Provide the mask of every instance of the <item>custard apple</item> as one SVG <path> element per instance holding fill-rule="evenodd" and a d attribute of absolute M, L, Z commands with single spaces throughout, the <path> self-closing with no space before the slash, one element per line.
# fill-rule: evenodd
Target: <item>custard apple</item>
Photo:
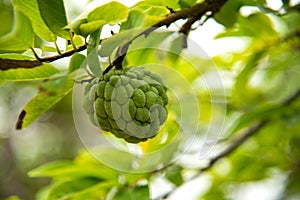
<path fill-rule="evenodd" d="M 130 67 L 120 70 L 112 69 L 106 74 L 94 79 L 93 81 L 86 86 L 84 98 L 84 109 L 88 114 L 92 123 L 103 130 L 110 132 L 117 137 L 125 139 L 128 143 L 137 143 L 146 140 L 155 136 L 159 130 L 160 126 L 165 122 L 168 114 L 166 107 L 168 102 L 167 89 L 163 84 L 161 79 L 158 75 L 153 73 L 142 67 Z"/>

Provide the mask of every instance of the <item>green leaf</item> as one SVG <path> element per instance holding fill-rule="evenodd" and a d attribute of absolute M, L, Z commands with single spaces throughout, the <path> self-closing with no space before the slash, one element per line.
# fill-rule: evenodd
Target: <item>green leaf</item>
<path fill-rule="evenodd" d="M 257 40 L 257 39 L 261 39 L 265 40 L 266 38 L 270 40 L 271 39 L 278 36 L 277 32 L 274 29 L 272 22 L 269 17 L 265 14 L 261 13 L 253 13 L 246 17 L 239 15 L 237 21 L 238 25 L 229 30 L 218 35 L 217 38 L 232 36 L 252 37 L 253 38 Z M 228 21 L 223 23 L 228 23 L 228 25 L 230 25 Z"/>
<path fill-rule="evenodd" d="M 248 60 L 246 65 L 242 71 L 239 74 L 236 79 L 235 87 L 238 91 L 242 92 L 242 91 L 245 87 L 246 86 L 251 75 L 254 70 L 258 64 L 259 61 L 265 52 L 265 51 L 262 50 L 262 51 L 256 53 L 252 55 L 251 56 Z"/>
<path fill-rule="evenodd" d="M 125 173 L 123 174 L 124 176 L 125 181 L 126 179 L 126 184 L 130 185 L 128 186 L 133 186 L 138 185 L 136 184 L 140 181 L 147 180 L 151 177 L 151 170 L 150 172 L 140 173 Z"/>
<path fill-rule="evenodd" d="M 300 29 L 300 24 L 298 23 L 297 23 L 300 19 L 300 12 L 290 12 L 288 13 L 284 16 L 282 18 L 285 22 L 285 24 L 289 27 L 286 27 L 290 30 L 295 30 L 295 31 Z"/>
<path fill-rule="evenodd" d="M 171 163 L 173 159 L 175 154 L 177 153 L 179 144 L 179 140 L 174 139 L 171 143 L 157 144 L 156 143 L 156 147 L 161 146 L 159 147 L 161 148 L 152 148 L 158 150 L 144 155 L 137 161 L 136 161 L 139 167 L 137 168 L 141 171 L 151 171 L 156 169 L 159 167 L 163 166 L 167 166 Z M 152 141 L 151 145 L 155 143 L 153 142 Z"/>
<path fill-rule="evenodd" d="M 37 0 L 12 0 L 13 3 L 16 8 L 29 18 L 31 22 L 35 33 L 42 38 L 49 42 L 54 40 L 51 30 L 49 29 L 43 20 L 41 16 L 37 2 Z"/>
<path fill-rule="evenodd" d="M 67 76 L 64 76 L 60 77 L 51 79 L 47 79 L 43 81 L 40 85 L 40 91 L 42 91 L 46 94 L 50 96 L 53 96 L 57 94 L 62 91 L 65 86 L 68 79 L 68 77 Z"/>
<path fill-rule="evenodd" d="M 267 162 L 263 156 L 256 156 L 262 154 L 266 152 L 257 152 L 253 151 L 251 152 L 241 152 L 235 153 L 233 157 L 231 159 L 231 163 L 233 167 L 233 168 L 227 176 L 232 180 L 234 180 L 240 182 L 244 182 L 255 181 L 267 178 L 268 176 L 268 169 L 267 165 L 271 164 Z"/>
<path fill-rule="evenodd" d="M 31 58 L 36 60 L 36 58 L 33 52 L 33 50 L 38 57 L 42 57 L 43 53 L 42 49 L 38 48 L 31 48 L 33 49 L 28 49 L 25 51 L 23 51 L 21 55 L 23 55 L 31 57 Z"/>
<path fill-rule="evenodd" d="M 76 70 L 81 68 L 85 68 L 86 64 L 86 58 L 85 56 L 81 54 L 76 52 L 76 53 L 73 54 L 69 63 L 69 73 L 76 71 Z"/>
<path fill-rule="evenodd" d="M 221 24 L 228 28 L 229 27 L 231 27 L 236 21 L 239 14 L 239 10 L 242 5 L 241 6 L 241 2 L 237 1 L 229 1 L 222 6 L 219 12 L 218 12 L 214 15 L 214 19 Z"/>
<path fill-rule="evenodd" d="M 34 33 L 29 19 L 24 15 L 21 12 L 15 11 L 15 15 L 14 24 L 13 30 L 9 33 L 7 35 L 0 37 L 0 50 L 9 51 L 13 51 L 26 50 L 30 48 L 28 47 L 33 47 L 34 43 Z"/>
<path fill-rule="evenodd" d="M 138 4 L 141 5 L 146 5 L 159 6 L 163 6 L 164 4 L 164 0 L 144 0 L 146 1 L 142 1 Z"/>
<path fill-rule="evenodd" d="M 114 35 L 107 39 L 102 42 L 100 47 L 99 54 L 99 55 L 103 57 L 107 57 L 111 55 L 112 53 L 116 48 L 125 44 L 133 38 L 144 30 L 145 29 L 136 29 L 132 30 L 124 31 Z"/>
<path fill-rule="evenodd" d="M 134 41 L 130 47 L 130 50 L 137 50 L 143 48 L 157 48 L 166 38 L 174 33 L 173 31 L 156 31 L 151 33 L 146 37 L 141 36 Z"/>
<path fill-rule="evenodd" d="M 165 18 L 166 17 L 160 16 L 154 16 L 148 15 L 146 18 L 146 19 L 143 25 L 145 27 L 150 27 L 157 23 Z"/>
<path fill-rule="evenodd" d="M 87 163 L 79 164 L 74 164 L 73 162 L 69 161 L 56 161 L 58 162 L 49 163 L 32 170 L 28 172 L 28 176 L 33 177 L 44 177 L 61 178 L 59 179 L 67 178 L 65 179 L 71 178 L 88 177 L 92 177 L 103 180 L 107 180 L 116 179 L 118 174 L 118 173 L 111 169 L 107 167 L 103 167 L 100 165 L 91 165 Z"/>
<path fill-rule="evenodd" d="M 89 67 L 89 68 L 94 75 L 99 76 L 101 75 L 102 71 L 99 60 L 98 55 L 98 49 L 99 41 L 101 30 L 98 30 L 91 34 L 89 40 L 87 48 L 87 63 Z"/>
<path fill-rule="evenodd" d="M 225 194 L 225 193 L 220 187 L 216 186 L 216 187 L 213 185 L 208 192 L 207 192 L 201 196 L 202 199 L 207 200 L 215 199 L 222 200 L 228 200 L 228 198 Z"/>
<path fill-rule="evenodd" d="M 13 24 L 13 17 L 14 11 L 13 6 L 9 3 L 2 1 L 1 0 L 0 7 L 0 21 L 5 21 L 5 23 L 2 23 L 0 27 L 0 36 L 2 36 L 10 32 Z"/>
<path fill-rule="evenodd" d="M 5 54 L 0 54 L 0 58 L 6 59 L 17 60 L 31 60 L 34 58 L 27 55 L 12 53 L 3 53 Z"/>
<path fill-rule="evenodd" d="M 131 11 L 130 9 L 129 15 L 127 21 L 121 24 L 120 30 L 129 30 L 135 28 L 141 27 L 144 23 L 145 18 L 146 20 L 146 16 L 145 14 L 142 10 L 138 9 L 132 9 Z"/>
<path fill-rule="evenodd" d="M 272 117 L 272 116 L 277 114 L 281 112 L 280 111 L 284 109 L 280 105 L 276 104 L 271 104 L 269 105 L 265 105 L 260 108 L 256 108 L 252 111 L 250 111 L 244 114 L 238 118 L 238 119 L 233 125 L 231 129 L 230 128 L 226 134 L 226 135 L 230 135 L 252 124 L 253 123 L 266 118 Z"/>
<path fill-rule="evenodd" d="M 277 35 L 276 31 L 274 29 L 272 22 L 269 17 L 265 14 L 261 13 L 255 13 L 250 15 L 246 18 L 241 18 L 240 24 L 241 23 L 243 26 L 243 28 L 247 34 L 248 31 L 248 34 L 252 33 L 253 35 L 258 37 L 261 36 L 271 37 L 269 36 Z"/>
<path fill-rule="evenodd" d="M 156 7 L 165 7 L 174 8 L 178 8 L 178 1 L 180 0 L 144 0 L 146 1 L 142 1 L 136 4 L 134 7 L 145 7 L 143 8 L 149 7 L 147 8 Z M 145 10 L 147 10 L 146 8 Z"/>
<path fill-rule="evenodd" d="M 108 166 L 115 169 L 125 171 L 130 171 L 133 169 L 132 165 L 135 158 L 136 157 L 132 154 L 113 148 L 109 147 L 103 147 L 93 151 L 93 155 L 99 160 L 100 160 Z"/>
<path fill-rule="evenodd" d="M 32 170 L 28 172 L 28 176 L 31 177 L 53 177 L 58 176 L 56 177 L 63 175 L 62 170 L 71 166 L 73 166 L 73 162 L 69 161 L 56 161 L 58 162 L 49 163 Z"/>
<path fill-rule="evenodd" d="M 48 52 L 57 52 L 57 49 L 55 47 L 44 45 L 43 47 L 42 45 L 42 50 Z"/>
<path fill-rule="evenodd" d="M 71 30 L 77 34 L 78 35 L 82 35 L 81 31 L 80 30 L 80 26 L 83 24 L 87 23 L 87 19 L 85 18 L 80 18 L 73 21 L 73 22 L 64 27 L 64 29 Z"/>
<path fill-rule="evenodd" d="M 153 32 L 146 37 L 141 36 L 138 38 L 130 45 L 128 53 L 126 57 L 127 62 L 128 61 L 130 65 L 139 65 L 144 64 L 148 62 L 157 62 L 156 58 L 158 58 L 156 56 L 161 56 L 161 54 L 157 55 L 155 53 L 155 52 L 159 52 L 159 45 L 161 45 L 164 40 L 174 33 L 173 31 L 161 31 L 163 32 L 156 31 L 158 32 Z"/>
<path fill-rule="evenodd" d="M 169 52 L 168 51 L 169 55 L 169 59 L 174 63 L 177 61 L 184 46 L 184 43 L 186 39 L 186 36 L 181 34 L 178 36 L 173 40 L 172 41 L 170 45 Z"/>
<path fill-rule="evenodd" d="M 164 17 L 166 15 L 170 13 L 170 11 L 164 6 L 151 6 L 148 10 L 147 8 L 146 14 L 147 14 L 151 16 L 160 16 Z"/>
<path fill-rule="evenodd" d="M 140 2 L 133 8 L 141 10 L 143 13 L 147 15 L 146 19 L 144 23 L 144 27 L 148 27 L 152 25 L 158 21 L 162 19 L 167 15 L 171 13 L 170 12 L 166 5 L 160 5 L 164 2 L 160 1 L 159 2 L 161 3 L 152 2 L 147 2 Z"/>
<path fill-rule="evenodd" d="M 72 37 L 73 43 L 76 47 L 83 45 L 85 45 L 85 39 L 79 35 L 75 35 Z M 72 44 L 68 45 L 71 46 L 72 46 Z"/>
<path fill-rule="evenodd" d="M 107 21 L 105 22 L 112 25 L 120 22 L 125 22 L 128 16 L 129 12 L 129 8 L 120 3 L 114 1 L 112 2 L 111 2 L 96 8 L 88 14 L 87 19 L 88 22 L 102 20 Z"/>
<path fill-rule="evenodd" d="M 24 129 L 44 113 L 57 103 L 70 92 L 72 91 L 73 86 L 74 82 L 72 80 L 68 80 L 64 88 L 58 93 L 53 96 L 49 96 L 49 94 L 42 91 L 35 97 L 30 101 L 27 104 L 20 114 L 16 125 L 16 129 Z"/>
<path fill-rule="evenodd" d="M 150 198 L 150 194 L 148 185 L 144 186 L 138 186 L 134 188 L 123 188 L 119 189 L 117 193 L 115 194 L 114 199 L 115 200 L 149 200 Z"/>
<path fill-rule="evenodd" d="M 4 199 L 5 200 L 22 200 L 17 196 L 11 196 Z"/>
<path fill-rule="evenodd" d="M 195 3 L 196 5 L 197 0 L 179 0 L 179 2 L 178 2 L 181 7 L 184 8 L 190 7 L 194 5 Z"/>
<path fill-rule="evenodd" d="M 93 34 L 91 33 L 98 31 L 96 30 L 101 30 L 104 24 L 105 26 L 106 22 L 107 21 L 101 20 L 96 20 L 98 21 L 94 21 L 86 23 L 81 24 L 79 28 L 80 34 L 85 37 L 90 34 Z"/>
<path fill-rule="evenodd" d="M 182 175 L 182 168 L 180 167 L 172 167 L 168 169 L 166 173 L 166 178 L 171 182 L 177 186 L 178 186 L 182 185 L 184 181 Z"/>
<path fill-rule="evenodd" d="M 42 0 L 37 0 L 37 2 L 41 17 L 47 26 L 54 34 L 66 39 L 70 39 L 70 35 L 68 31 L 63 29 L 67 24 L 66 12 L 65 11 L 64 4 L 63 0 L 46 0 L 48 1 Z"/>
<path fill-rule="evenodd" d="M 56 181 L 48 191 L 47 198 L 47 200 L 58 200 L 73 199 L 77 199 L 75 194 L 80 192 L 95 185 L 100 182 L 100 180 L 87 177 L 83 177 L 85 178 L 72 179 L 66 180 Z"/>
<path fill-rule="evenodd" d="M 237 103 L 249 104 L 251 99 L 251 95 L 256 96 L 258 95 L 253 95 L 254 90 L 253 92 L 248 86 L 248 83 L 251 76 L 255 70 L 256 66 L 257 66 L 260 59 L 261 59 L 265 52 L 265 50 L 261 50 L 261 51 L 256 52 L 251 55 L 247 62 L 246 66 L 244 68 L 238 75 L 236 78 L 235 83 L 233 87 L 233 96 L 232 94 L 233 100 L 236 104 Z M 244 102 L 245 99 L 249 100 L 249 102 Z"/>
<path fill-rule="evenodd" d="M 48 194 L 48 199 L 59 200 L 67 199 L 78 200 L 83 200 L 100 199 L 105 197 L 110 189 L 115 186 L 118 185 L 118 181 L 116 180 L 104 182 L 100 182 L 94 179 L 88 178 L 83 178 L 79 179 L 76 179 L 61 181 L 56 182 L 49 191 Z"/>
<path fill-rule="evenodd" d="M 177 9 L 178 8 L 178 4 L 179 0 L 164 0 L 164 5 L 169 8 Z"/>
<path fill-rule="evenodd" d="M 153 25 L 159 21 L 165 18 L 166 15 L 170 14 L 170 10 L 166 7 L 168 6 L 163 4 L 165 4 L 164 1 L 141 1 L 141 2 L 135 5 L 134 8 L 135 9 L 141 10 L 146 16 L 146 17 L 144 20 L 143 27 L 149 27 Z"/>

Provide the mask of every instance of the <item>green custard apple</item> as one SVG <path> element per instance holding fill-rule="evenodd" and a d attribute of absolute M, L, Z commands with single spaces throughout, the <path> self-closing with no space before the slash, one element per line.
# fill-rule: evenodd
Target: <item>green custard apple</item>
<path fill-rule="evenodd" d="M 165 122 L 168 114 L 166 107 L 168 102 L 167 89 L 163 84 L 161 79 L 158 75 L 153 73 L 142 67 L 130 67 L 120 70 L 112 69 L 106 74 L 92 80 L 93 81 L 86 86 L 84 100 L 84 109 L 88 114 L 92 123 L 103 130 L 110 132 L 117 137 L 125 139 L 128 143 L 136 143 L 144 141 L 155 136 L 159 130 L 160 126 Z"/>

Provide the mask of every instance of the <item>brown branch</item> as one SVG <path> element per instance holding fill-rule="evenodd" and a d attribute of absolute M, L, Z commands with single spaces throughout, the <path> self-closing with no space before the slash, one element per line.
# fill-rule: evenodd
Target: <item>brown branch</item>
<path fill-rule="evenodd" d="M 0 58 L 0 70 L 5 70 L 21 68 L 32 68 L 40 66 L 44 62 L 52 62 L 59 59 L 73 55 L 76 52 L 85 50 L 88 47 L 85 45 L 81 45 L 83 46 L 79 46 L 77 49 L 73 49 L 57 55 L 38 58 L 35 60 L 18 60 L 12 59 Z"/>
<path fill-rule="evenodd" d="M 210 12 L 214 13 L 219 11 L 219 10 L 228 0 L 207 0 L 204 2 L 199 4 L 195 4 L 194 6 L 175 12 L 171 12 L 171 14 L 167 16 L 162 20 L 158 22 L 135 37 L 129 41 L 122 47 L 119 48 L 120 52 L 121 58 L 117 58 L 103 71 L 105 72 L 109 71 L 112 67 L 117 66 L 120 68 L 122 67 L 122 63 L 125 57 L 129 47 L 132 42 L 139 37 L 143 35 L 147 35 L 146 36 L 158 28 L 164 26 L 168 26 L 176 21 L 180 19 L 188 19 L 186 25 L 182 28 L 186 30 L 182 32 L 188 32 L 187 30 L 191 28 L 192 24 L 203 16 L 205 13 Z M 84 50 L 88 47 L 85 43 L 84 45 L 80 46 L 76 49 L 73 49 L 65 52 L 58 55 L 43 57 L 36 60 L 20 60 L 6 59 L 0 58 L 0 70 L 4 70 L 20 68 L 31 68 L 39 66 L 44 62 L 52 62 L 59 59 L 70 56 L 77 52 Z"/>
<path fill-rule="evenodd" d="M 115 66 L 118 66 L 119 69 L 122 68 L 122 63 L 125 57 L 129 47 L 133 41 L 143 35 L 147 36 L 148 35 L 152 32 L 161 27 L 164 26 L 168 27 L 171 24 L 180 19 L 188 19 L 186 23 L 184 28 L 186 29 L 190 29 L 193 23 L 200 19 L 205 13 L 210 12 L 214 13 L 220 10 L 220 8 L 228 1 L 226 0 L 221 0 L 217 1 L 213 0 L 207 0 L 204 2 L 199 4 L 195 4 L 194 6 L 175 12 L 174 12 L 167 16 L 163 19 L 137 35 L 130 40 L 123 46 L 118 49 L 118 54 L 121 55 L 121 58 L 117 56 L 117 58 L 104 70 L 103 74 L 107 73 L 107 72 Z"/>
<path fill-rule="evenodd" d="M 265 119 L 266 120 L 262 120 L 257 123 L 253 125 L 249 128 L 242 134 L 238 137 L 232 141 L 232 143 L 219 154 L 210 160 L 209 164 L 205 167 L 200 169 L 199 171 L 202 172 L 204 172 L 212 168 L 216 162 L 218 162 L 220 159 L 225 157 L 231 154 L 232 153 L 252 136 L 256 133 L 258 132 L 266 125 L 270 122 L 269 120 Z"/>
<path fill-rule="evenodd" d="M 192 25 L 197 21 L 199 20 L 199 19 L 195 17 L 190 17 L 192 18 L 188 18 L 188 21 L 187 19 L 186 23 L 183 24 L 179 31 L 179 32 L 183 34 L 188 35 L 191 29 L 192 29 Z"/>
<path fill-rule="evenodd" d="M 218 12 L 223 5 L 228 1 L 226 0 L 207 0 L 204 2 L 199 4 L 195 4 L 194 6 L 184 9 L 169 15 L 164 19 L 157 23 L 152 26 L 153 27 L 169 26 L 172 23 L 180 19 L 195 18 L 200 19 L 205 13 L 210 12 L 214 13 Z"/>
<path fill-rule="evenodd" d="M 33 68 L 41 65 L 42 63 L 38 60 L 17 60 L 4 58 L 0 58 L 0 70 L 5 70 L 21 68 Z"/>

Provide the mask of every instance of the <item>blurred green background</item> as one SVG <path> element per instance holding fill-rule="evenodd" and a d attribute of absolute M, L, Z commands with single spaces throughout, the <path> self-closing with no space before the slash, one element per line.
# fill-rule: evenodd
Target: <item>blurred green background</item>
<path fill-rule="evenodd" d="M 70 94 L 66 97 L 50 111 L 37 121 L 30 127 L 23 131 L 16 131 L 15 126 L 16 120 L 19 113 L 25 105 L 38 91 L 38 85 L 33 83 L 15 82 L 3 84 L 0 90 L 0 181 L 0 199 L 13 195 L 17 195 L 25 199 L 33 199 L 36 192 L 43 185 L 49 183 L 49 180 L 43 179 L 32 179 L 27 176 L 27 172 L 31 169 L 39 166 L 50 161 L 65 159 L 72 159 L 78 153 L 78 149 L 82 147 L 76 132 L 72 116 L 72 95 Z M 13 24 L 13 15 L 14 11 L 10 0 L 0 0 L 0 37 L 10 32 Z"/>
<path fill-rule="evenodd" d="M 300 87 L 300 42 L 299 38 L 300 24 L 299 4 L 293 2 L 294 7 L 289 7 L 289 1 L 276 1 L 280 8 L 269 2 L 268 6 L 262 1 L 244 1 L 245 5 L 240 11 L 238 4 L 243 1 L 231 0 L 224 9 L 215 18 L 218 23 L 211 19 L 196 31 L 191 33 L 191 38 L 204 48 L 211 58 L 192 58 L 193 62 L 204 73 L 200 73 L 184 61 L 173 55 L 169 56 L 165 64 L 173 65 L 176 70 L 188 81 L 196 95 L 201 111 L 199 133 L 195 136 L 195 145 L 181 157 L 175 165 L 160 174 L 153 174 L 152 181 L 159 186 L 166 186 L 167 190 L 174 189 L 190 177 L 198 173 L 205 160 L 199 159 L 199 153 L 203 156 L 206 151 L 205 147 L 201 146 L 209 126 L 212 133 L 207 140 L 209 148 L 209 139 L 218 143 L 212 154 L 218 153 L 222 148 L 230 143 L 231 139 L 254 123 L 266 117 L 271 121 L 257 134 L 251 138 L 233 154 L 221 160 L 210 171 L 191 182 L 184 185 L 185 189 L 172 195 L 170 199 L 180 199 L 182 194 L 189 195 L 186 199 L 226 199 L 293 200 L 300 199 L 300 100 L 298 99 L 288 104 L 281 103 L 295 93 Z M 50 179 L 40 178 L 28 178 L 27 172 L 45 163 L 58 160 L 71 160 L 75 158 L 83 147 L 76 131 L 72 113 L 72 94 L 67 95 L 62 101 L 23 131 L 15 131 L 15 124 L 20 112 L 27 102 L 37 94 L 39 87 L 39 83 L 33 82 L 8 82 L 1 85 L 0 98 L 0 198 L 16 195 L 28 200 L 35 199 L 36 192 L 50 183 Z M 0 37 L 9 32 L 13 24 L 13 8 L 9 0 L 0 0 L 0 22 L 5 22 L 0 25 Z M 140 57 L 139 52 L 131 52 L 128 56 L 128 63 L 134 65 L 157 61 L 161 55 Z M 81 13 L 83 8 L 66 1 L 68 6 L 68 14 L 72 20 Z M 223 82 L 221 85 L 216 84 L 215 75 L 210 69 L 216 66 Z M 225 119 L 225 130 L 220 138 L 217 132 L 222 119 Z M 62 68 L 67 68 L 65 62 L 53 64 Z M 178 109 L 175 104 L 172 109 L 174 116 L 179 113 Z M 178 129 L 177 124 L 173 123 L 168 129 Z M 150 149 L 157 144 L 153 143 L 142 148 Z M 211 81 L 211 85 L 202 82 L 204 78 Z M 197 1 L 180 1 L 191 5 Z M 205 46 L 206 39 L 211 42 L 211 47 Z M 210 41 L 216 34 L 219 39 Z M 218 33 L 211 31 L 212 27 L 216 29 Z M 41 40 L 37 38 L 36 43 L 41 44 Z"/>

